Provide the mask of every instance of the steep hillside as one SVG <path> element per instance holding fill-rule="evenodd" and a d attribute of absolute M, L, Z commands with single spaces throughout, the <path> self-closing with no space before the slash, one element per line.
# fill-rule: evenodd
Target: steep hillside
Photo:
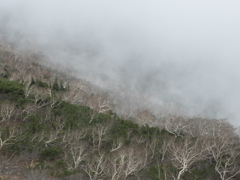
<path fill-rule="evenodd" d="M 68 74 L 68 70 L 54 64 L 50 64 L 41 53 L 21 51 L 10 46 L 1 45 L 0 50 L 0 164 L 0 179 L 80 179 L 103 180 L 141 179 L 145 180 L 180 179 L 192 180 L 197 179 L 240 179 L 240 146 L 239 137 L 235 128 L 225 120 L 205 119 L 198 117 L 190 117 L 170 115 L 153 115 L 150 108 L 132 111 L 131 107 L 117 104 L 111 93 L 92 85 L 88 82 Z"/>

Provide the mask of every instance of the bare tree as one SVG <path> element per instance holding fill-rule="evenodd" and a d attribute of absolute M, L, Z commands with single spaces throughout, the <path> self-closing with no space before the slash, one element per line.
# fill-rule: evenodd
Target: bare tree
<path fill-rule="evenodd" d="M 165 158 L 165 156 L 169 149 L 169 147 L 173 142 L 174 144 L 174 139 L 170 137 L 164 136 L 162 141 L 160 141 L 160 145 L 158 151 L 160 155 L 161 159 L 160 158 L 160 162 L 163 162 Z"/>
<path fill-rule="evenodd" d="M 99 96 L 98 98 L 97 96 L 98 110 L 99 113 L 104 113 L 110 111 L 111 109 L 111 107 L 110 100 L 105 97 Z"/>
<path fill-rule="evenodd" d="M 85 165 L 83 168 L 83 169 L 88 175 L 90 179 L 91 180 L 101 180 L 105 179 L 105 176 L 107 172 L 107 159 L 105 153 L 103 153 L 99 151 L 97 154 L 92 154 L 92 157 L 89 156 L 89 160 L 88 158 Z"/>
<path fill-rule="evenodd" d="M 85 142 L 81 140 L 86 137 L 87 131 L 83 130 L 82 131 L 78 131 L 70 133 L 68 132 L 64 135 L 62 143 L 66 144 L 64 147 L 65 160 L 67 164 L 69 170 L 73 170 L 77 169 L 80 163 L 85 160 L 89 152 L 86 151 L 88 147 L 88 144 Z"/>
<path fill-rule="evenodd" d="M 47 96 L 42 93 L 39 93 L 39 92 L 35 90 L 34 93 L 34 97 L 33 95 L 32 101 L 33 101 L 35 106 L 39 109 L 50 104 L 50 102 L 46 100 L 48 99 Z"/>
<path fill-rule="evenodd" d="M 27 120 L 30 116 L 34 115 L 37 110 L 38 109 L 36 105 L 32 104 L 27 104 L 23 109 L 21 113 L 20 114 L 22 118 L 22 122 L 23 121 Z"/>
<path fill-rule="evenodd" d="M 113 152 L 112 153 L 108 158 L 109 161 L 107 169 L 108 169 L 107 173 L 111 180 L 116 180 L 123 179 L 125 180 L 131 175 L 138 177 L 141 175 L 140 171 L 144 169 L 146 165 L 144 155 L 145 157 L 145 152 L 141 149 L 133 145 L 128 147 L 123 147 L 120 149 Z"/>
<path fill-rule="evenodd" d="M 215 169 L 218 174 L 219 174 L 221 179 L 224 180 L 229 180 L 233 178 L 235 176 L 240 173 L 240 167 L 238 163 L 238 160 L 240 156 L 240 146 L 239 139 L 236 135 L 232 134 L 232 130 L 234 129 L 229 129 L 225 127 L 223 128 L 224 127 L 220 128 L 218 134 L 214 133 L 214 136 L 209 136 L 206 142 L 208 146 L 208 151 L 212 158 L 214 159 L 215 163 Z"/>
<path fill-rule="evenodd" d="M 69 91 L 68 91 L 62 94 L 62 97 L 63 101 L 70 102 L 68 103 L 74 104 L 78 104 L 76 105 L 83 104 L 84 99 L 83 97 L 88 95 L 84 94 L 86 93 L 80 90 L 71 90 Z"/>
<path fill-rule="evenodd" d="M 137 176 L 137 173 L 144 168 L 145 164 L 144 159 L 140 157 L 142 157 L 142 152 L 140 150 L 133 147 L 127 147 L 127 148 L 119 152 L 119 156 L 124 160 L 123 179 L 126 180 L 128 176 L 133 175 Z"/>
<path fill-rule="evenodd" d="M 157 135 L 154 135 L 150 138 L 152 139 L 148 139 L 145 144 L 144 151 L 144 156 L 142 157 L 144 160 L 144 166 L 148 166 L 153 160 L 155 156 L 158 151 L 159 143 L 159 139 L 155 136 Z"/>
<path fill-rule="evenodd" d="M 4 102 L 3 104 L 2 102 L 0 109 L 1 107 L 0 112 L 0 124 L 11 119 L 15 114 L 16 112 L 16 108 L 14 104 L 8 102 Z"/>
<path fill-rule="evenodd" d="M 122 178 L 123 176 L 123 171 L 125 163 L 125 159 L 124 156 L 121 156 L 117 153 L 113 153 L 112 156 L 109 157 L 108 166 L 108 176 L 109 176 L 111 180 L 118 180 Z"/>
<path fill-rule="evenodd" d="M 44 113 L 43 112 L 40 116 L 40 124 L 43 124 L 51 120 L 52 119 L 51 108 L 50 107 L 46 107 Z"/>
<path fill-rule="evenodd" d="M 65 123 L 62 119 L 61 117 L 56 117 L 55 124 L 55 129 L 53 130 L 47 131 L 44 133 L 44 137 L 45 136 L 43 140 L 45 144 L 46 148 L 48 146 L 54 146 L 54 142 L 58 139 L 60 138 L 60 134 L 62 131 L 65 125 Z"/>
<path fill-rule="evenodd" d="M 75 140 L 77 141 L 70 144 L 64 149 L 65 157 L 66 158 L 64 158 L 67 165 L 68 170 L 73 170 L 77 169 L 80 163 L 85 160 L 88 154 L 87 150 L 86 152 L 88 146 L 85 141 L 81 141 Z"/>
<path fill-rule="evenodd" d="M 99 113 L 104 113 L 109 111 L 113 108 L 110 107 L 112 106 L 109 99 L 102 94 L 93 94 L 89 96 L 86 101 L 86 105 L 88 106 L 93 110 L 97 111 Z"/>
<path fill-rule="evenodd" d="M 48 97 L 50 97 L 50 101 L 48 101 L 46 105 L 49 104 L 51 108 L 54 108 L 58 106 L 62 103 L 61 98 L 62 98 L 62 94 L 60 93 L 55 92 L 50 88 L 48 88 L 47 91 Z"/>
<path fill-rule="evenodd" d="M 5 123 L 3 125 L 3 122 L 0 126 L 0 150 L 5 146 L 9 144 L 10 144 L 14 143 L 11 141 L 16 140 L 16 137 L 17 131 L 15 127 L 16 126 L 9 126 L 9 124 Z"/>
<path fill-rule="evenodd" d="M 107 138 L 107 136 L 106 136 L 109 130 L 110 130 L 111 124 L 98 124 L 93 128 L 92 132 L 93 142 L 93 146 L 99 150 L 100 150 L 102 144 Z"/>
<path fill-rule="evenodd" d="M 121 148 L 124 144 L 124 139 L 122 138 L 116 138 L 118 139 L 114 139 L 112 145 L 112 147 L 110 152 L 113 152 Z"/>
<path fill-rule="evenodd" d="M 182 135 L 181 135 L 189 125 L 187 124 L 187 120 L 186 122 L 184 117 L 169 116 L 169 117 L 164 118 L 164 122 L 163 120 L 162 125 L 166 131 L 167 130 L 171 135 L 172 133 L 175 137 L 182 137 Z"/>
<path fill-rule="evenodd" d="M 141 111 L 136 114 L 134 118 L 135 118 L 137 123 L 141 125 L 152 124 L 156 121 L 156 117 L 149 112 L 150 111 L 144 110 L 142 111 Z"/>
<path fill-rule="evenodd" d="M 203 145 L 203 143 L 197 139 L 198 140 L 193 140 L 192 138 L 188 137 L 184 137 L 184 139 L 179 142 L 172 143 L 169 147 L 169 151 L 171 155 L 171 160 L 174 166 L 179 170 L 177 175 L 175 179 L 180 180 L 182 175 L 190 168 L 192 164 L 203 158 L 203 154 L 206 150 L 206 149 Z"/>
<path fill-rule="evenodd" d="M 97 111 L 96 111 L 92 109 L 90 111 L 90 118 L 91 116 L 89 123 L 91 123 L 94 119 L 95 118 L 96 118 L 98 114 Z"/>
<path fill-rule="evenodd" d="M 31 81 L 28 81 L 25 85 L 24 92 L 25 98 L 27 98 L 34 92 L 34 88 L 31 84 Z"/>

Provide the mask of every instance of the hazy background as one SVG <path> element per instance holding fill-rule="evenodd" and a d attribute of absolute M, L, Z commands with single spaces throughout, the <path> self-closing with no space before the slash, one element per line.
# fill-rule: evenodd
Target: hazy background
<path fill-rule="evenodd" d="M 0 0 L 0 29 L 2 33 L 2 37 L 17 42 L 19 46 L 27 46 L 33 39 L 51 60 L 76 69 L 85 78 L 100 86 L 110 87 L 114 84 L 121 84 L 135 92 L 155 102 L 170 104 L 176 104 L 182 107 L 188 115 L 202 115 L 213 118 L 226 118 L 235 125 L 240 125 L 240 12 L 240 0 L 203 0 L 199 1 L 187 0 L 153 0 L 149 1 L 137 0 L 94 0 L 67 0 L 44 0 L 40 1 L 26 0 Z"/>

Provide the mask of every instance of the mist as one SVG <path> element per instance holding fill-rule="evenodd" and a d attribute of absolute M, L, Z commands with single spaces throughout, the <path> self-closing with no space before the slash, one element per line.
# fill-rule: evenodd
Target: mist
<path fill-rule="evenodd" d="M 184 109 L 185 113 L 191 116 L 196 115 L 201 115 L 211 118 L 226 118 L 234 125 L 240 125 L 240 40 L 240 0 L 219 1 L 211 0 L 192 1 L 188 0 L 171 0 L 167 1 L 159 0 L 146 1 L 140 0 L 102 1 L 77 1 L 71 0 L 67 1 L 59 0 L 46 1 L 14 0 L 0 0 L 0 39 L 5 39 L 16 42 L 19 47 L 26 47 L 33 41 L 50 60 L 78 71 L 80 76 L 85 78 L 99 86 L 108 87 L 118 84 L 122 85 L 155 103 L 168 104 L 176 104 Z"/>

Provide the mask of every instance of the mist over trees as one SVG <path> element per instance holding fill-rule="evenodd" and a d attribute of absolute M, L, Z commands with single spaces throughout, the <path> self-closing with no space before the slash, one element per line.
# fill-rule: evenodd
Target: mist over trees
<path fill-rule="evenodd" d="M 93 180 L 104 179 L 114 180 L 147 179 L 152 180 L 171 179 L 176 180 L 187 179 L 219 179 L 223 180 L 238 179 L 240 175 L 240 146 L 238 129 L 223 119 L 208 119 L 197 116 L 192 117 L 184 115 L 181 116 L 159 111 L 154 115 L 154 105 L 149 106 L 147 100 L 136 96 L 128 96 L 133 98 L 120 101 L 122 91 L 111 92 L 83 79 L 67 74 L 68 70 L 44 60 L 38 53 L 30 53 L 13 46 L 8 46 L 1 46 L 0 51 L 1 58 L 0 63 L 1 70 L 0 85 L 0 177 L 4 179 L 14 178 L 19 179 L 89 179 Z M 141 110 L 135 103 L 137 102 L 142 104 Z"/>
<path fill-rule="evenodd" d="M 198 115 L 209 118 L 226 118 L 234 124 L 238 125 L 239 114 L 238 112 L 239 102 L 235 100 L 240 98 L 238 91 L 239 87 L 238 83 L 240 77 L 238 72 L 240 43 L 239 11 L 240 3 L 236 0 L 229 2 L 222 2 L 209 1 L 193 2 L 186 0 L 169 2 L 161 1 L 143 2 L 135 1 L 108 2 L 104 0 L 100 2 L 72 1 L 68 3 L 61 1 L 49 1 L 33 2 L 26 0 L 17 1 L 11 0 L 7 2 L 1 2 L 1 23 L 2 39 L 8 39 L 16 44 L 22 49 L 31 47 L 33 51 L 40 51 L 43 56 L 50 61 L 68 68 L 70 73 L 74 69 L 74 75 L 91 82 L 97 86 L 114 92 L 117 88 L 129 94 L 134 94 L 138 98 L 146 99 L 158 109 L 166 109 L 175 114 Z"/>
<path fill-rule="evenodd" d="M 192 2 L 187 0 L 168 2 L 154 0 L 150 2 L 134 1 L 109 2 L 104 0 L 100 2 L 48 1 L 34 2 L 27 0 L 10 0 L 6 2 L 0 2 L 0 179 L 34 179 L 43 180 L 47 179 L 116 180 L 232 180 L 240 178 L 240 169 L 239 112 L 240 85 L 239 62 L 240 36 L 239 11 L 240 5 L 237 0 L 215 2 L 211 0 L 198 2 Z"/>

